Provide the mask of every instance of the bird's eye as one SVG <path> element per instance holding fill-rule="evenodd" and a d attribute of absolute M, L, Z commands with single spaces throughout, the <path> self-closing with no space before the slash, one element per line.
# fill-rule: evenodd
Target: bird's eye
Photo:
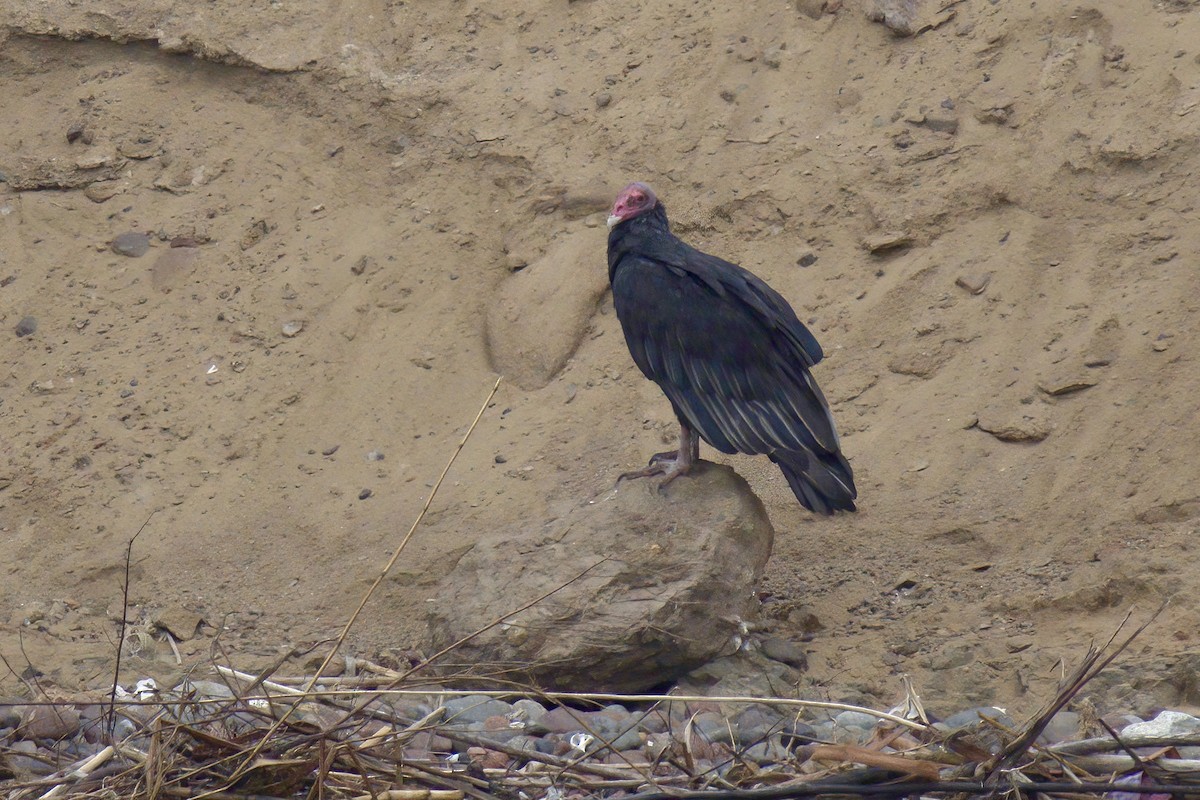
<path fill-rule="evenodd" d="M 644 193 L 636 192 L 631 195 L 631 199 L 636 202 L 642 202 L 645 198 Z"/>

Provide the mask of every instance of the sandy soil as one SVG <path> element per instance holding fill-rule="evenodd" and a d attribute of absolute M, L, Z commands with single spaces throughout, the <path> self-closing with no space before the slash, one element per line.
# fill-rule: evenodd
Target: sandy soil
<path fill-rule="evenodd" d="M 282 648 L 335 635 L 395 547 L 502 368 L 487 333 L 488 310 L 542 254 L 578 250 L 579 292 L 604 285 L 603 207 L 627 180 L 651 181 L 687 240 L 760 273 L 794 303 L 829 353 L 819 370 L 859 480 L 861 512 L 829 521 L 805 514 L 766 459 L 727 458 L 765 500 L 778 534 L 764 589 L 766 624 L 793 639 L 818 620 L 804 695 L 895 701 L 905 672 L 936 708 L 995 701 L 1031 710 L 1095 636 L 1106 637 L 1134 605 L 1143 616 L 1169 595 L 1175 602 L 1098 690 L 1107 706 L 1200 703 L 1193 670 L 1200 575 L 1191 565 L 1200 510 L 1200 371 L 1196 367 L 1200 237 L 1200 19 L 1192 2 L 1040 4 L 975 1 L 920 6 L 924 32 L 902 39 L 869 18 L 864 5 L 621 2 L 356 2 L 330 14 L 317 2 L 174 5 L 163 0 L 88 11 L 68 3 L 0 4 L 0 293 L 0 651 L 18 673 L 34 665 L 46 686 L 97 688 L 109 681 L 127 541 L 149 520 L 132 553 L 131 617 L 201 634 L 180 643 L 182 668 L 163 642 L 146 641 L 127 674 L 169 676 L 208 657 L 215 638 L 238 666 L 262 666 Z M 390 664 L 421 648 L 431 589 L 473 540 L 525 520 L 535 524 L 598 495 L 675 433 L 668 404 L 633 368 L 606 296 L 561 340 L 556 303 L 526 303 L 525 330 L 553 330 L 570 358 L 544 380 L 509 374 L 401 561 L 351 636 L 349 651 Z M 127 231 L 150 233 L 150 251 L 137 258 L 114 253 L 109 242 Z M 0 694 L 22 689 L 5 674 Z M 27 315 L 37 331 L 15 335 Z"/>

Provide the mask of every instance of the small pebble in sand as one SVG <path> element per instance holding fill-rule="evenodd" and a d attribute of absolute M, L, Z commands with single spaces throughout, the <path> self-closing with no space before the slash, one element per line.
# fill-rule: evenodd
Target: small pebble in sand
<path fill-rule="evenodd" d="M 114 252 L 130 257 L 139 257 L 145 254 L 149 248 L 149 237 L 143 233 L 130 231 L 116 236 L 112 241 L 111 246 Z"/>
<path fill-rule="evenodd" d="M 15 332 L 18 338 L 31 335 L 37 330 L 38 324 L 37 319 L 32 316 L 25 316 L 19 321 L 15 327 Z"/>

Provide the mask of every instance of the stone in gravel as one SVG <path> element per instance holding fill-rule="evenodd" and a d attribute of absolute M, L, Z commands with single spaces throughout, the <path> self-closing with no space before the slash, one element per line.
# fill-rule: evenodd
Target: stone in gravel
<path fill-rule="evenodd" d="M 952 134 L 958 133 L 959 122 L 957 116 L 950 114 L 939 113 L 935 114 L 927 114 L 922 124 L 927 128 L 934 131 Z"/>
<path fill-rule="evenodd" d="M 767 637 L 761 643 L 761 648 L 764 655 L 772 660 L 784 663 L 799 670 L 806 670 L 808 665 L 807 656 L 802 647 L 794 642 L 780 637 Z"/>
<path fill-rule="evenodd" d="M 833 718 L 835 734 L 838 741 L 846 741 L 847 734 L 855 740 L 866 741 L 878 721 L 876 717 L 862 712 L 847 710 L 839 713 Z"/>
<path fill-rule="evenodd" d="M 512 712 L 508 714 L 489 717 L 481 723 L 468 723 L 467 727 L 478 731 L 480 735 L 491 741 L 505 743 L 523 734 L 522 729 L 512 727 L 509 717 Z"/>
<path fill-rule="evenodd" d="M 548 712 L 540 703 L 530 699 L 520 699 L 513 703 L 513 710 L 509 716 L 510 721 L 522 724 L 520 730 L 530 734 L 539 734 L 549 732 L 541 722 Z"/>
<path fill-rule="evenodd" d="M 789 625 L 796 627 L 804 634 L 814 634 L 825 629 L 825 627 L 817 615 L 813 607 L 806 605 L 801 605 L 788 610 L 787 619 Z"/>
<path fill-rule="evenodd" d="M 713 742 L 732 743 L 737 739 L 737 731 L 733 722 L 728 720 L 721 713 L 708 711 L 697 714 L 691 719 L 691 724 L 694 730 L 701 734 L 708 741 Z M 682 731 L 677 731 L 677 738 L 682 739 Z"/>
<path fill-rule="evenodd" d="M 791 757 L 791 753 L 778 736 L 772 736 L 768 740 L 753 745 L 745 749 L 745 756 L 751 760 L 761 765 L 778 764 L 787 762 Z"/>
<path fill-rule="evenodd" d="M 66 132 L 66 141 L 69 143 L 74 143 L 83 139 L 85 145 L 91 143 L 92 137 L 88 134 L 85 123 L 81 122 L 76 122 L 69 126 Z"/>
<path fill-rule="evenodd" d="M 297 336 L 304 328 L 304 323 L 301 321 L 288 321 L 281 326 L 281 333 L 286 337 L 291 338 Z"/>
<path fill-rule="evenodd" d="M 1017 411 L 1001 411 L 988 409 L 980 412 L 977 424 L 978 428 L 1005 442 L 1022 442 L 1035 443 L 1043 440 L 1050 434 L 1050 427 L 1046 420 L 1035 414 Z"/>
<path fill-rule="evenodd" d="M 639 749 L 628 749 L 618 752 L 611 752 L 606 755 L 604 759 L 604 763 L 615 765 L 624 765 L 629 764 L 644 765 L 650 762 L 644 750 Z"/>
<path fill-rule="evenodd" d="M 20 338 L 31 335 L 37 330 L 38 324 L 37 319 L 32 316 L 25 316 L 19 321 L 15 327 L 16 336 Z"/>
<path fill-rule="evenodd" d="M 527 752 L 539 752 L 539 745 L 540 739 L 533 736 L 523 734 L 519 734 L 506 741 L 507 746 Z"/>
<path fill-rule="evenodd" d="M 991 279 L 991 273 L 982 273 L 978 274 L 960 275 L 955 281 L 955 285 L 967 291 L 973 295 L 978 295 L 983 293 L 989 284 Z"/>
<path fill-rule="evenodd" d="M 1119 319 L 1115 317 L 1109 317 L 1093 332 L 1092 337 L 1083 354 L 1084 363 L 1085 367 L 1093 368 L 1111 365 L 1116 359 L 1122 343 L 1123 333 Z"/>
<path fill-rule="evenodd" d="M 783 728 L 784 720 L 782 715 L 769 707 L 761 704 L 753 704 L 743 709 L 734 719 L 734 729 L 737 739 L 737 744 L 743 747 L 747 747 L 758 743 L 774 733 L 778 732 Z"/>
<path fill-rule="evenodd" d="M 814 727 L 793 718 L 784 720 L 783 729 L 780 734 L 783 742 L 786 746 L 794 748 L 799 745 L 813 743 L 820 740 L 815 731 Z"/>
<path fill-rule="evenodd" d="M 103 203 L 122 191 L 123 187 L 123 183 L 118 180 L 103 180 L 91 183 L 84 190 L 84 195 L 90 200 L 95 203 Z"/>
<path fill-rule="evenodd" d="M 605 108 L 612 103 L 612 97 L 611 93 L 606 92 L 602 92 L 596 95 L 595 100 L 596 107 L 599 109 Z"/>
<path fill-rule="evenodd" d="M 135 258 L 143 255 L 149 250 L 149 237 L 143 233 L 133 231 L 120 234 L 113 239 L 111 245 L 112 250 L 119 254 Z"/>
<path fill-rule="evenodd" d="M 80 730 L 80 717 L 78 711 L 69 706 L 30 706 L 25 709 L 19 729 L 24 737 L 31 739 L 44 739 L 61 740 L 74 735 Z"/>
<path fill-rule="evenodd" d="M 655 709 L 639 716 L 639 729 L 649 733 L 662 733 L 670 730 L 670 724 L 668 716 L 658 709 Z"/>
<path fill-rule="evenodd" d="M 944 719 L 941 724 L 953 731 L 965 729 L 980 725 L 985 718 L 996 722 L 1003 728 L 1015 729 L 1015 721 L 1001 709 L 994 707 L 978 707 L 958 712 Z"/>
<path fill-rule="evenodd" d="M 587 728 L 597 736 L 610 743 L 611 747 L 616 750 L 625 750 L 640 746 L 643 740 L 642 734 L 634 717 L 626 711 L 623 716 L 617 715 L 606 715 L 604 711 L 592 713 L 587 721 Z"/>
<path fill-rule="evenodd" d="M 1138 736 L 1176 736 L 1200 732 L 1200 719 L 1188 714 L 1178 711 L 1166 710 L 1158 714 L 1154 719 L 1144 722 L 1135 723 L 1127 726 L 1121 731 L 1122 735 L 1127 737 Z"/>
<path fill-rule="evenodd" d="M 451 698 L 445 702 L 446 711 L 445 718 L 448 723 L 456 723 L 460 724 L 476 722 L 482 723 L 490 717 L 498 716 L 505 717 L 512 712 L 512 708 L 508 703 L 482 695 L 470 695 Z"/>
<path fill-rule="evenodd" d="M 872 254 L 876 254 L 907 247 L 913 245 L 913 238 L 910 234 L 900 231 L 878 233 L 867 237 L 863 241 L 863 247 Z"/>
<path fill-rule="evenodd" d="M 1074 371 L 1067 371 L 1048 376 L 1038 383 L 1038 388 L 1045 393 L 1052 396 L 1060 396 L 1080 391 L 1096 385 L 1099 381 L 1092 376 Z"/>
<path fill-rule="evenodd" d="M 701 694 L 731 696 L 772 697 L 786 696 L 790 686 L 794 689 L 802 674 L 788 665 L 767 658 L 758 651 L 740 651 L 732 655 L 716 659 L 691 672 L 680 681 L 680 690 L 686 694 Z M 728 710 L 731 715 L 737 712 L 738 708 Z"/>
<path fill-rule="evenodd" d="M 151 620 L 158 628 L 166 630 L 179 641 L 186 641 L 195 637 L 199 626 L 205 621 L 200 615 L 179 605 L 171 605 L 152 615 Z"/>
<path fill-rule="evenodd" d="M 580 720 L 584 712 L 573 711 L 562 707 L 557 707 L 548 711 L 540 720 L 542 726 L 548 733 L 571 733 L 584 730 Z"/>
<path fill-rule="evenodd" d="M 826 4 L 825 0 L 793 0 L 793 4 L 798 11 L 803 14 L 814 20 L 820 19 L 826 11 Z"/>
<path fill-rule="evenodd" d="M 22 710 L 19 706 L 20 701 L 15 698 L 0 696 L 0 728 L 15 728 L 19 725 L 22 718 Z"/>
<path fill-rule="evenodd" d="M 33 757 L 38 751 L 37 745 L 31 741 L 18 741 L 7 745 L 8 753 L 5 759 L 6 766 L 19 778 L 32 778 L 47 775 L 56 770 L 53 761 L 49 762 Z"/>
<path fill-rule="evenodd" d="M 504 769 L 508 766 L 510 758 L 508 755 L 500 752 L 482 747 L 474 746 L 468 748 L 467 754 L 472 764 L 482 769 Z"/>
<path fill-rule="evenodd" d="M 1051 719 L 1039 737 L 1039 742 L 1050 744 L 1079 738 L 1081 717 L 1078 713 L 1064 710 L 1057 713 Z"/>

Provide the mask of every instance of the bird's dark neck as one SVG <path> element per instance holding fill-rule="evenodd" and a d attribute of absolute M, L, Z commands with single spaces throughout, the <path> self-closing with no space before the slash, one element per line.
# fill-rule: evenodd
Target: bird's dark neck
<path fill-rule="evenodd" d="M 660 202 L 653 209 L 638 216 L 620 223 L 610 230 L 608 241 L 609 276 L 611 281 L 617 265 L 623 256 L 632 251 L 651 257 L 661 257 L 665 262 L 678 245 L 678 241 L 670 229 L 670 225 L 664 205 Z"/>

